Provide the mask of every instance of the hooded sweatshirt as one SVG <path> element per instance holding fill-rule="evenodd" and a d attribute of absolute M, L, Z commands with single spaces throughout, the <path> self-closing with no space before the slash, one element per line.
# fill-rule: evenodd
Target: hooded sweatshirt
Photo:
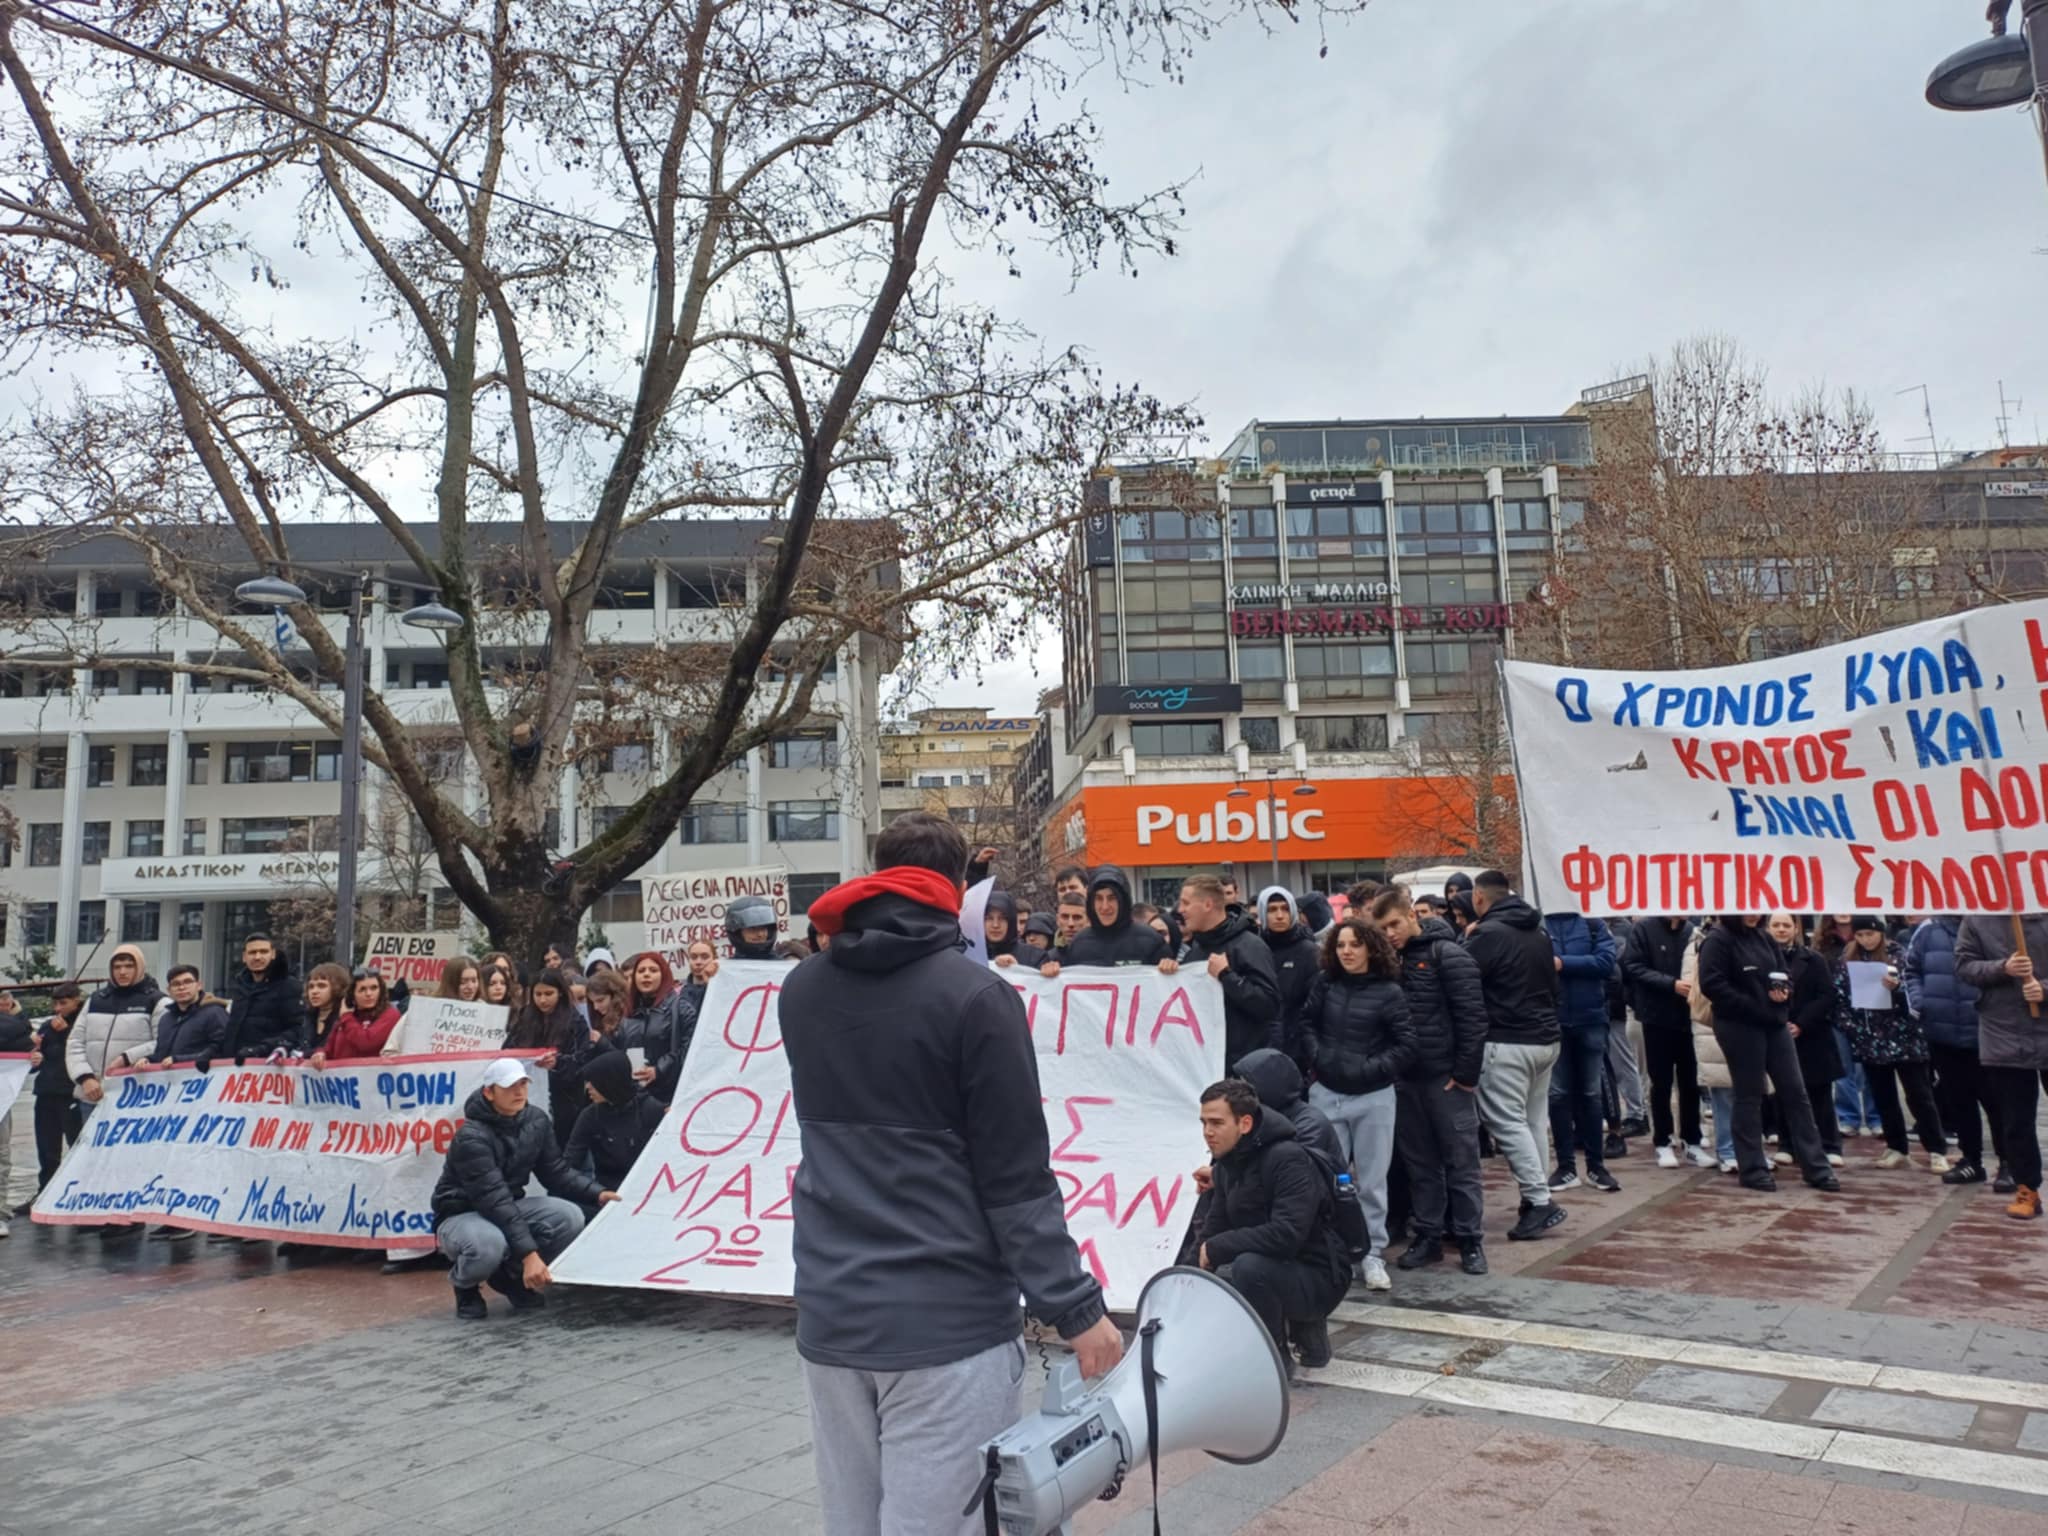
<path fill-rule="evenodd" d="M 1045 962 L 1048 953 L 1042 948 L 1019 938 L 1015 898 L 1006 891 L 997 890 L 989 892 L 985 911 L 1002 915 L 1008 922 L 1008 936 L 1001 940 L 986 940 L 986 949 L 991 960 L 1001 956 L 1011 956 L 1019 965 L 1035 968 Z"/>
<path fill-rule="evenodd" d="M 144 1058 L 155 1048 L 155 1013 L 165 1001 L 161 988 L 148 973 L 141 948 L 125 943 L 114 950 L 108 963 L 125 955 L 135 962 L 138 980 L 124 987 L 109 983 L 92 992 L 76 1023 L 66 1033 L 65 1051 L 67 1067 L 75 1084 L 103 1076 L 110 1067 L 120 1065 L 124 1057 Z"/>
<path fill-rule="evenodd" d="M 1332 1228 L 1333 1202 L 1329 1178 L 1301 1142 L 1292 1121 L 1277 1109 L 1262 1105 L 1251 1129 L 1230 1152 L 1212 1162 L 1213 1194 L 1205 1216 L 1202 1237 L 1211 1269 L 1220 1268 L 1242 1254 L 1256 1254 L 1282 1261 L 1300 1261 L 1340 1269 L 1344 1260 Z"/>
<path fill-rule="evenodd" d="M 1487 1043 L 1544 1046 L 1561 1040 L 1557 1009 L 1557 969 L 1551 941 L 1537 912 L 1518 896 L 1510 893 L 1494 903 L 1465 934 L 1466 950 L 1478 964 L 1488 1018 Z"/>
<path fill-rule="evenodd" d="M 1299 1027 L 1301 1008 L 1319 971 L 1320 950 L 1301 906 L 1286 888 L 1274 885 L 1261 890 L 1251 914 L 1270 953 L 1281 998 L 1281 1037 L 1292 1041 Z M 1266 921 L 1268 905 L 1275 900 L 1284 901 L 1294 920 L 1286 933 L 1274 933 Z"/>
<path fill-rule="evenodd" d="M 1205 963 L 1211 955 L 1222 954 L 1228 966 L 1217 979 L 1224 995 L 1226 1031 L 1226 1067 L 1233 1067 L 1247 1053 L 1276 1042 L 1281 1021 L 1282 1003 L 1272 957 L 1250 918 L 1242 912 L 1233 912 L 1208 933 L 1188 933 L 1177 958 L 1182 965 Z"/>
<path fill-rule="evenodd" d="M 1326 1115 L 1305 1100 L 1303 1075 L 1294 1061 L 1279 1049 L 1264 1048 L 1251 1052 L 1239 1061 L 1236 1072 L 1256 1089 L 1263 1104 L 1291 1119 L 1298 1139 L 1333 1173 L 1349 1169 L 1349 1162 L 1336 1129 Z"/>
<path fill-rule="evenodd" d="M 583 963 L 583 974 L 586 976 L 595 975 L 600 965 L 617 970 L 617 963 L 610 949 L 600 947 L 592 949 L 586 956 Z"/>
<path fill-rule="evenodd" d="M 474 1213 L 486 1218 L 506 1236 L 509 1261 L 516 1264 L 540 1249 L 516 1203 L 525 1196 L 528 1179 L 536 1179 L 548 1193 L 583 1204 L 596 1204 L 604 1187 L 564 1163 L 547 1114 L 530 1103 L 513 1117 L 499 1114 L 479 1088 L 469 1097 L 432 1197 L 432 1209 L 437 1221 L 459 1214 Z"/>
<path fill-rule="evenodd" d="M 828 949 L 797 965 L 784 982 L 780 1012 L 801 1146 L 783 1153 L 784 1164 L 796 1164 L 793 1201 L 798 1352 L 812 1363 L 895 1373 L 953 1363 L 1020 1337 L 1019 1291 L 1032 1312 L 1072 1339 L 1105 1316 L 1102 1294 L 1066 1229 L 1062 1193 L 1052 1171 L 1036 1056 L 1023 1002 L 1010 982 L 960 952 L 959 886 L 928 870 L 891 868 L 837 887 L 812 903 L 809 917 L 832 940 Z"/>
<path fill-rule="evenodd" d="M 591 1176 L 604 1188 L 617 1189 L 653 1137 L 665 1112 L 659 1102 L 639 1089 L 632 1079 L 630 1060 L 620 1051 L 605 1051 L 592 1058 L 582 1075 L 604 1100 L 585 1104 L 576 1118 L 564 1154 L 565 1161 L 573 1168 Z"/>
<path fill-rule="evenodd" d="M 1064 966 L 1156 965 L 1168 956 L 1164 942 L 1150 926 L 1134 922 L 1131 916 L 1132 900 L 1129 884 L 1120 868 L 1105 867 L 1092 874 L 1088 890 L 1089 926 L 1077 933 L 1058 957 Z M 1104 924 L 1095 913 L 1094 896 L 1098 890 L 1111 890 L 1116 900 L 1114 921 Z"/>

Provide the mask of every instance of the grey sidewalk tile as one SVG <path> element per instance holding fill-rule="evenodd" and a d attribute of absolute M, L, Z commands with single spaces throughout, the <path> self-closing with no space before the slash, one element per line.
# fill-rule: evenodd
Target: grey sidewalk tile
<path fill-rule="evenodd" d="M 737 1526 L 743 1528 L 751 1517 L 781 1502 L 768 1494 L 712 1482 L 604 1528 L 605 1536 L 702 1536 Z"/>
<path fill-rule="evenodd" d="M 1849 1388 L 1836 1388 L 1827 1394 L 1812 1416 L 1816 1422 L 1931 1438 L 1960 1440 L 1967 1434 L 1976 1415 L 1976 1405 Z"/>
<path fill-rule="evenodd" d="M 1472 1367 L 1472 1374 L 1487 1378 L 1520 1381 L 1542 1386 L 1574 1390 L 1590 1389 L 1623 1363 L 1615 1357 L 1572 1350 L 1528 1345 L 1509 1344 L 1498 1353 Z"/>
<path fill-rule="evenodd" d="M 2017 1445 L 2020 1450 L 2038 1454 L 2048 1454 L 2048 1412 L 2033 1412 L 2027 1414 L 2018 1436 Z"/>
<path fill-rule="evenodd" d="M 1786 1383 L 1778 1379 L 1666 1364 L 1656 1368 L 1634 1387 L 1633 1397 L 1666 1404 L 1760 1416 L 1783 1392 Z"/>
<path fill-rule="evenodd" d="M 1456 1335 L 1415 1333 L 1393 1328 L 1364 1325 L 1335 1343 L 1333 1353 L 1344 1360 L 1378 1362 L 1430 1369 L 1435 1369 L 1471 1348 L 1474 1341 Z"/>

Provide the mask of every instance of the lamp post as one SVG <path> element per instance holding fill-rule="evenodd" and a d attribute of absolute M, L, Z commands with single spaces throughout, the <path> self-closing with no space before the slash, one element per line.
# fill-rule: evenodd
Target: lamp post
<path fill-rule="evenodd" d="M 368 572 L 349 573 L 354 586 L 349 601 L 345 642 L 336 900 L 335 954 L 339 963 L 353 965 L 355 893 L 359 847 L 360 794 L 362 773 L 361 728 L 364 688 L 362 623 L 373 580 Z M 247 606 L 276 608 L 307 603 L 307 593 L 294 582 L 275 575 L 256 578 L 238 585 L 235 597 Z M 464 628 L 463 617 L 436 601 L 408 609 L 400 618 L 410 626 L 450 634 Z"/>
<path fill-rule="evenodd" d="M 1280 884 L 1279 872 L 1280 864 L 1280 798 L 1277 792 L 1278 768 L 1271 768 L 1266 771 L 1266 797 L 1269 821 L 1269 833 L 1271 864 L 1271 882 L 1275 887 Z M 1317 794 L 1315 786 L 1304 783 L 1295 786 L 1290 792 L 1290 797 L 1307 797 Z M 1252 791 L 1240 784 L 1228 792 L 1227 799 L 1252 798 Z"/>
<path fill-rule="evenodd" d="M 1925 99 L 1938 108 L 1955 111 L 1981 111 L 2008 108 L 2031 101 L 2036 125 L 2043 144 L 2044 165 L 2048 165 L 2048 0 L 2022 0 L 2021 37 L 2010 36 L 2006 25 L 2013 0 L 1992 0 L 1986 11 L 1993 35 L 1950 55 L 1929 75 Z"/>

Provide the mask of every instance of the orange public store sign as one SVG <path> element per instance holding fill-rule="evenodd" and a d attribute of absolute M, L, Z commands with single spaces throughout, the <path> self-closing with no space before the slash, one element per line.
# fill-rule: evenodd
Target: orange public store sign
<path fill-rule="evenodd" d="M 1312 796 L 1293 794 L 1301 779 L 1279 780 L 1270 806 L 1264 779 L 1246 783 L 1247 796 L 1230 798 L 1231 782 L 1086 787 L 1051 817 L 1046 836 L 1048 860 L 1055 863 L 1113 864 L 1134 867 L 1216 863 L 1268 857 L 1276 828 L 1282 861 L 1406 858 L 1443 846 L 1447 824 L 1462 820 L 1454 798 L 1465 789 L 1461 781 L 1415 777 L 1316 779 Z"/>

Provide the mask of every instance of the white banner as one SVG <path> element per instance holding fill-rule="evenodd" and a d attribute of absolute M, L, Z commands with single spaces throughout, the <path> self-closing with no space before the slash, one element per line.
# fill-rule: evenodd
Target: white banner
<path fill-rule="evenodd" d="M 402 1026 L 405 1053 L 413 1055 L 445 1055 L 472 1052 L 495 1052 L 502 1047 L 508 1028 L 509 1009 L 504 1005 L 416 995 L 407 1007 Z"/>
<path fill-rule="evenodd" d="M 58 1225 L 143 1221 L 240 1236 L 357 1247 L 429 1249 L 434 1246 L 431 1195 L 467 1102 L 498 1050 L 465 1057 L 394 1057 L 317 1069 L 302 1066 L 114 1071 L 107 1074 L 107 1093 L 32 1210 L 32 1220 Z M 546 1073 L 532 1071 L 532 1103 L 546 1108 Z"/>
<path fill-rule="evenodd" d="M 380 933 L 372 936 L 363 962 L 367 968 L 378 971 L 392 984 L 403 979 L 414 991 L 438 985 L 445 963 L 463 953 L 459 935 L 452 932 Z"/>
<path fill-rule="evenodd" d="M 785 866 L 763 866 L 646 878 L 642 880 L 644 946 L 668 958 L 677 976 L 683 975 L 686 946 L 700 938 L 710 941 L 721 955 L 729 952 L 724 918 L 727 904 L 744 896 L 762 896 L 774 902 L 778 943 L 790 936 L 790 909 Z"/>
<path fill-rule="evenodd" d="M 0 1117 L 4 1117 L 11 1109 L 26 1083 L 30 1070 L 28 1054 L 0 1054 Z"/>
<path fill-rule="evenodd" d="M 1775 911 L 1949 914 L 2048 910 L 2048 601 L 1985 608 L 1794 656 L 1715 670 L 1629 673 L 1503 662 L 1533 906 L 1598 915 Z"/>
<path fill-rule="evenodd" d="M 1054 1173 L 1064 1195 L 1069 1228 L 1113 1306 L 1131 1308 L 1147 1278 L 1172 1263 L 1197 1201 L 1191 1171 L 1208 1160 L 1199 1127 L 1199 1093 L 1223 1074 L 1223 1004 L 1219 984 L 1195 971 L 1166 977 L 1152 968 L 1067 969 L 1054 981 L 1010 967 L 1001 973 L 1023 996 L 1035 1040 Z M 801 1153 L 777 1011 L 786 963 L 726 961 L 712 981 L 675 1102 L 620 1193 L 551 1269 L 564 1282 L 786 1297 L 793 1292 L 791 1193 Z"/>

